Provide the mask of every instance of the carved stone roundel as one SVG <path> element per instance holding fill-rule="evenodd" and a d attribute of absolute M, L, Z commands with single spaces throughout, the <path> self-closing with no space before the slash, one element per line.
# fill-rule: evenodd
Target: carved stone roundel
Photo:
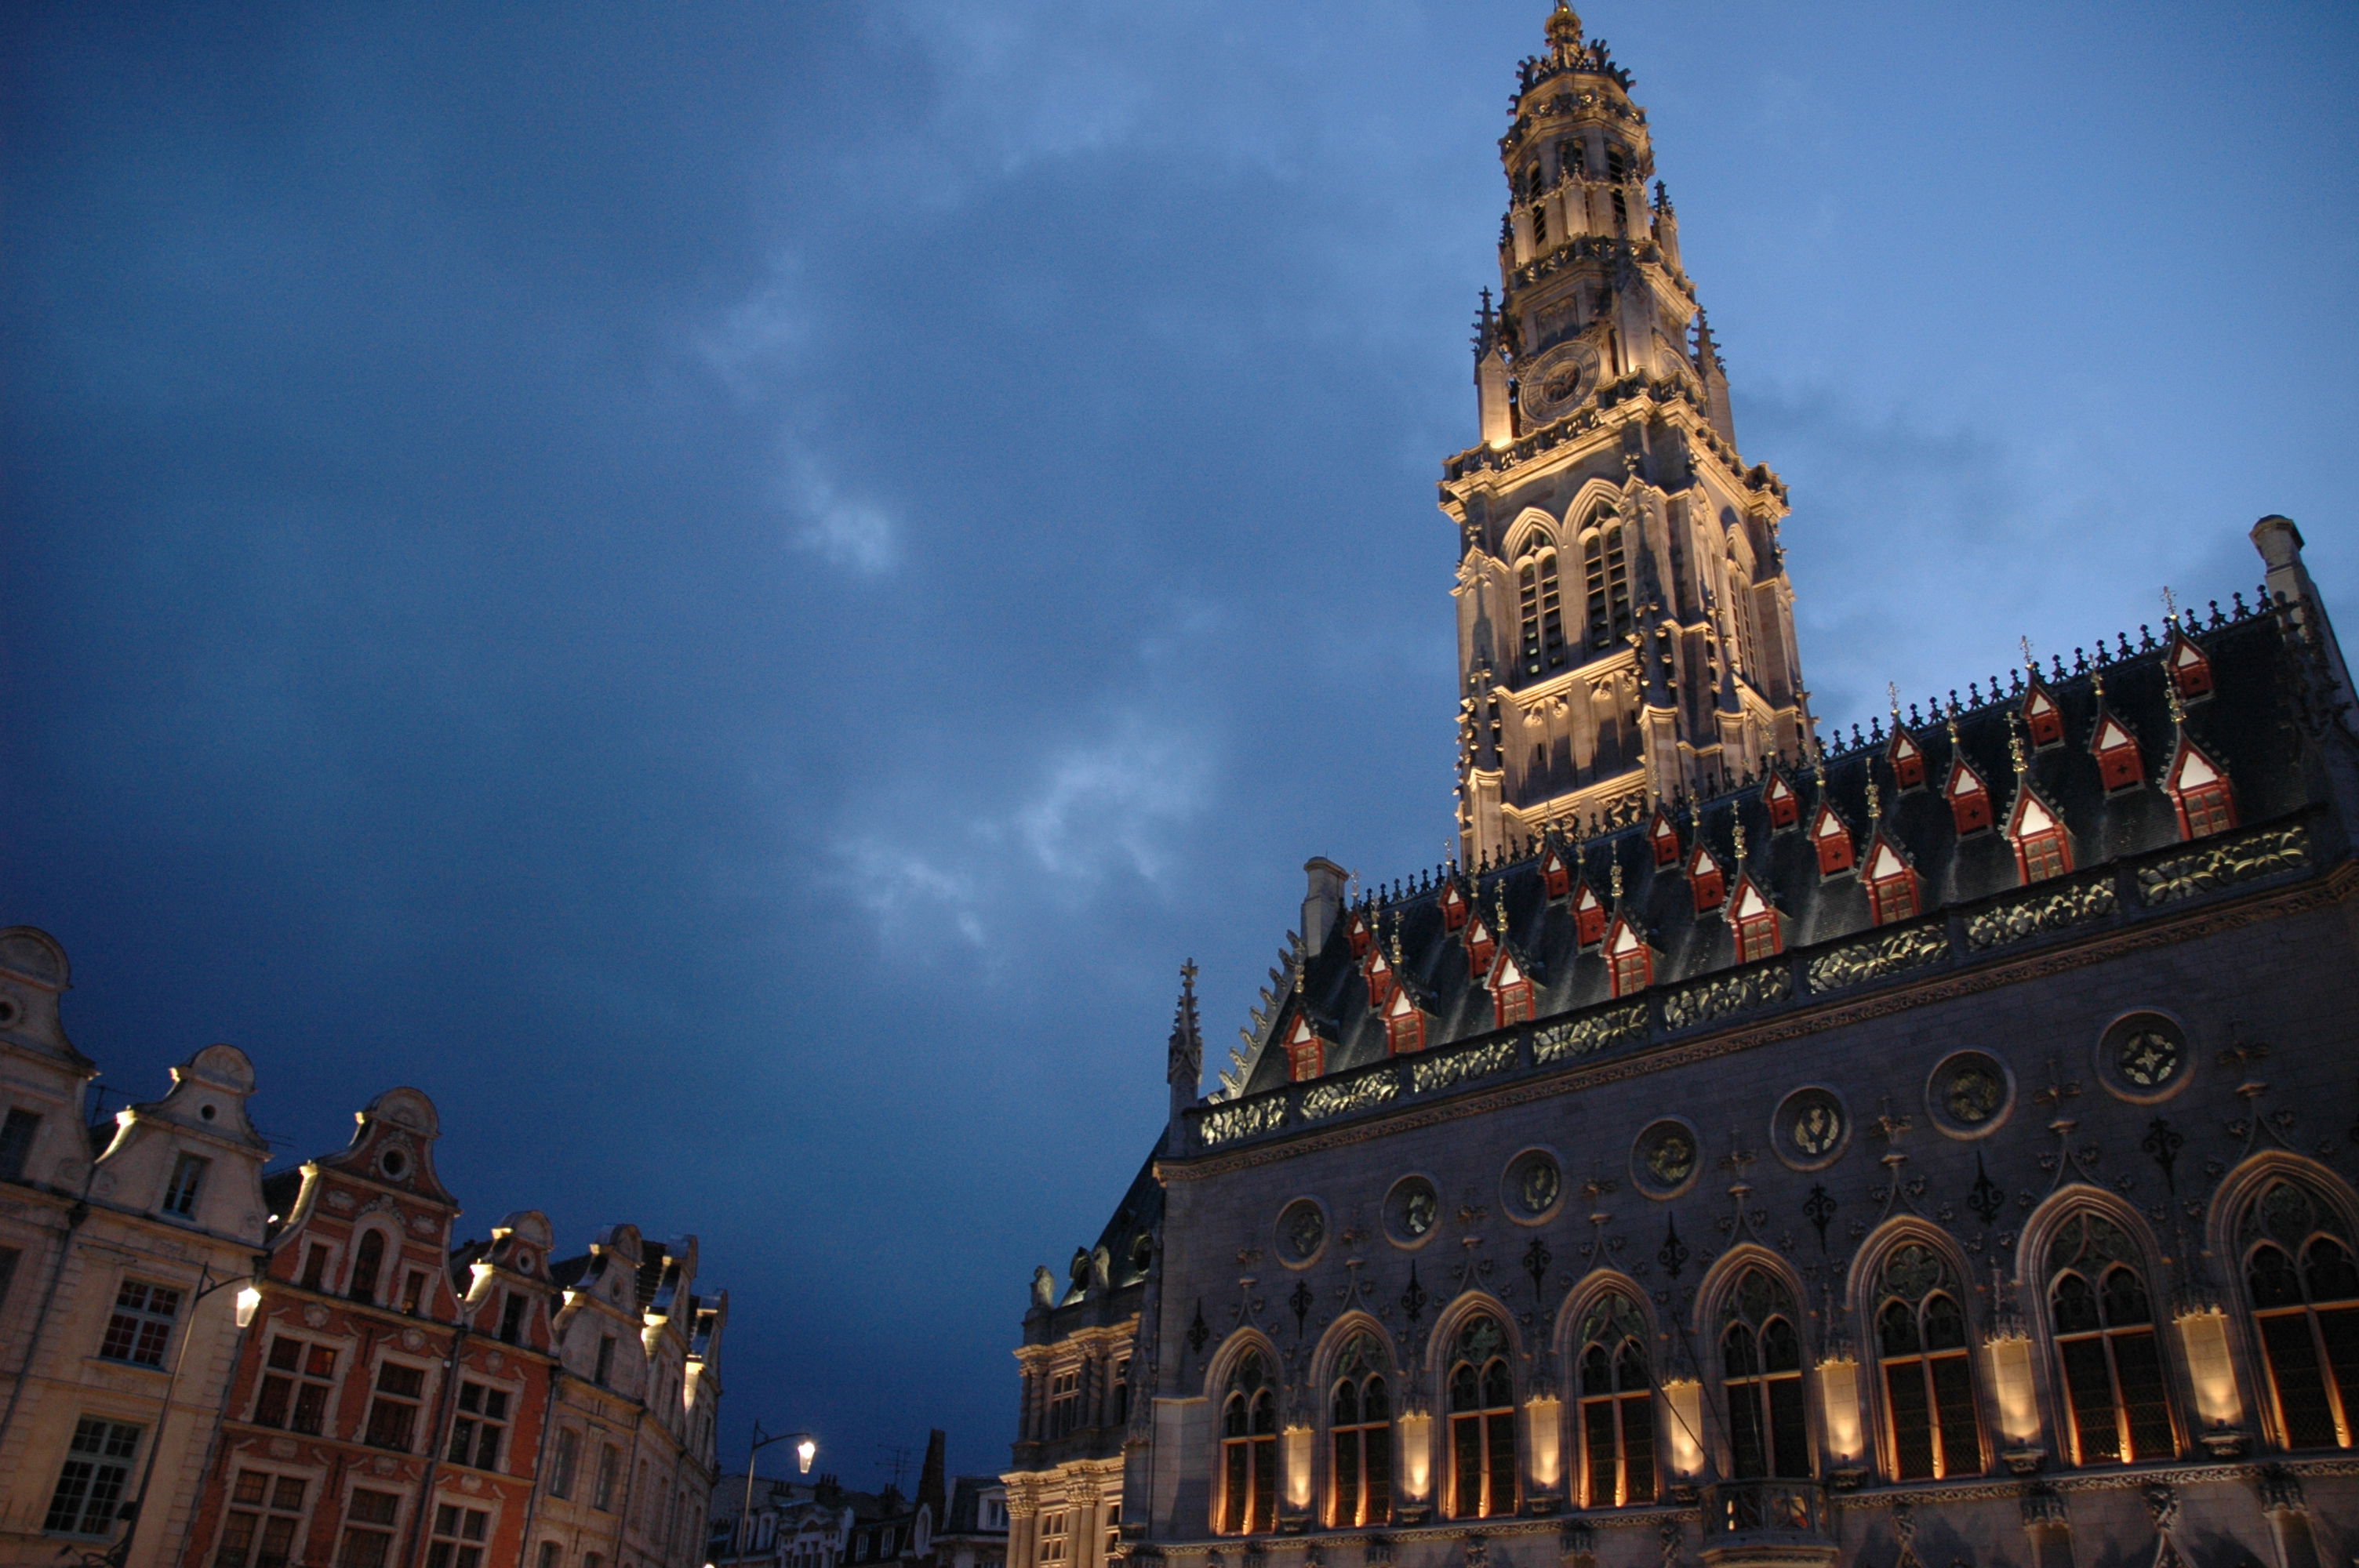
<path fill-rule="evenodd" d="M 414 1353 L 422 1349 L 425 1344 L 425 1336 L 422 1332 L 415 1328 L 407 1328 L 402 1332 L 401 1340 L 404 1348 Z"/>
<path fill-rule="evenodd" d="M 315 1329 L 324 1328 L 330 1320 L 330 1313 L 323 1305 L 314 1303 L 306 1304 L 302 1311 L 302 1319 L 307 1325 Z"/>

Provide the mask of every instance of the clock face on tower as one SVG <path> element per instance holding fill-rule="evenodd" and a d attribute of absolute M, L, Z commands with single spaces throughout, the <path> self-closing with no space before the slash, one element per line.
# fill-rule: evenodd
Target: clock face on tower
<path fill-rule="evenodd" d="M 1571 412 L 1597 385 L 1599 360 L 1594 349 L 1583 342 L 1569 342 L 1549 349 L 1518 370 L 1519 398 L 1527 429 L 1547 425 Z"/>

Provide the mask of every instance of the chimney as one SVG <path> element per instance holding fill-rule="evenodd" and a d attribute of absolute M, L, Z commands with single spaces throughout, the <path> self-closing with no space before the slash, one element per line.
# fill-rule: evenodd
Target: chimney
<path fill-rule="evenodd" d="M 2293 520 L 2273 514 L 2256 522 L 2249 537 L 2267 566 L 2266 585 L 2272 598 L 2288 603 L 2292 618 L 2316 643 L 2337 697 L 2347 704 L 2355 698 L 2351 677 L 2322 601 L 2302 559 L 2303 538 Z"/>
<path fill-rule="evenodd" d="M 1304 864 L 1309 886 L 1302 907 L 1302 934 L 1306 957 L 1315 957 L 1321 950 L 1342 909 L 1348 875 L 1344 869 L 1321 857 L 1315 857 Z"/>

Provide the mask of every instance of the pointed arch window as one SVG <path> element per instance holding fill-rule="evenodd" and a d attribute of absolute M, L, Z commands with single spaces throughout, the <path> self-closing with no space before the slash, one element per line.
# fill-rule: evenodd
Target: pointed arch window
<path fill-rule="evenodd" d="M 1231 1377 L 1223 1409 L 1223 1533 L 1234 1534 L 1262 1533 L 1275 1529 L 1277 1488 L 1276 1400 L 1268 1372 L 1258 1351 L 1249 1351 Z"/>
<path fill-rule="evenodd" d="M 1371 1334 L 1354 1334 L 1341 1356 L 1331 1401 L 1330 1528 L 1353 1528 L 1389 1523 L 1391 1511 L 1391 1410 L 1386 1375 L 1389 1365 L 1382 1347 Z"/>
<path fill-rule="evenodd" d="M 1690 884 L 1696 913 L 1702 914 L 1717 910 L 1725 902 L 1725 876 L 1718 863 L 1700 841 L 1690 856 L 1686 870 Z"/>
<path fill-rule="evenodd" d="M 1746 1269 L 1723 1308 L 1721 1343 L 1733 1478 L 1807 1477 L 1811 1473 L 1801 1372 L 1801 1344 L 1795 1304 L 1787 1286 L 1758 1267 Z"/>
<path fill-rule="evenodd" d="M 2359 1271 L 2345 1227 L 2301 1189 L 2281 1181 L 2267 1189 L 2244 1217 L 2238 1236 L 2245 1251 L 2245 1280 L 2264 1353 L 2270 1394 L 2283 1442 L 2288 1449 L 2351 1447 L 2359 1443 Z"/>
<path fill-rule="evenodd" d="M 1903 792 L 1922 786 L 1927 780 L 1927 761 L 1921 747 L 1908 731 L 1897 721 L 1887 751 L 1887 760 L 1892 770 L 1897 789 Z"/>
<path fill-rule="evenodd" d="M 1583 1317 L 1581 1331 L 1579 1405 L 1584 1508 L 1645 1506 L 1656 1501 L 1657 1479 L 1652 1381 L 1644 1322 L 1633 1303 L 1619 1293 L 1602 1297 Z"/>
<path fill-rule="evenodd" d="M 1810 835 L 1821 877 L 1832 876 L 1853 868 L 1855 861 L 1854 845 L 1849 828 L 1829 805 L 1821 804 L 1812 824 Z"/>
<path fill-rule="evenodd" d="M 1502 951 L 1487 985 L 1494 998 L 1496 1027 L 1504 1028 L 1516 1022 L 1527 1022 L 1534 1016 L 1534 989 L 1530 979 L 1523 972 L 1512 955 Z"/>
<path fill-rule="evenodd" d="M 1886 839 L 1878 837 L 1871 851 L 1865 873 L 1874 923 L 1879 925 L 1913 918 L 1921 912 L 1922 903 L 1919 877 Z"/>
<path fill-rule="evenodd" d="M 2144 782 L 2143 761 L 2136 740 L 2119 720 L 2101 711 L 2090 745 L 2098 763 L 2104 789 L 2111 793 L 2133 787 Z"/>
<path fill-rule="evenodd" d="M 2123 1230 L 2098 1215 L 2082 1213 L 2067 1221 L 2049 1248 L 2049 1313 L 2070 1412 L 2074 1461 L 2081 1465 L 2135 1463 L 2173 1456 L 2176 1447 L 2150 1300 L 2136 1249 Z"/>
<path fill-rule="evenodd" d="M 1979 1428 L 1974 1408 L 1966 1320 L 1957 1278 L 1948 1263 L 1930 1247 L 1912 1241 L 1894 1249 L 1882 1269 L 1875 1323 L 1885 1392 L 1886 1435 L 1895 1478 L 1902 1480 L 1951 1477 L 1979 1473 L 1983 1465 Z"/>
<path fill-rule="evenodd" d="M 2209 695 L 2213 690 L 2213 676 L 2208 659 L 2191 641 L 2180 633 L 2174 634 L 2168 662 L 2171 678 L 2182 700 L 2190 700 Z"/>
<path fill-rule="evenodd" d="M 1763 792 L 1763 800 L 1767 808 L 1773 831 L 1793 827 L 1799 820 L 1799 796 L 1781 773 L 1773 772 Z"/>
<path fill-rule="evenodd" d="M 2192 839 L 2226 831 L 2237 824 L 2234 795 L 2226 777 L 2197 746 L 2183 739 L 2171 773 L 2169 790 L 2174 802 L 2182 839 Z"/>
<path fill-rule="evenodd" d="M 2011 832 L 2021 881 L 2026 885 L 2066 873 L 2073 868 L 2069 838 L 2061 823 L 2026 784 L 2014 816 Z"/>
<path fill-rule="evenodd" d="M 1306 1017 L 1298 1013 L 1287 1042 L 1290 1081 L 1300 1082 L 1316 1078 L 1323 1075 L 1325 1042 Z"/>
<path fill-rule="evenodd" d="M 1628 567 L 1623 525 L 1617 520 L 1585 535 L 1582 546 L 1589 643 L 1593 648 L 1603 648 L 1632 631 Z"/>
<path fill-rule="evenodd" d="M 1991 827 L 1994 821 L 1994 809 L 1988 788 L 1978 773 L 1960 756 L 1953 764 L 1944 793 L 1951 809 L 1957 833 L 1962 837 Z"/>
<path fill-rule="evenodd" d="M 1625 918 L 1617 920 L 1604 946 L 1610 970 L 1612 995 L 1616 999 L 1642 992 L 1652 984 L 1652 948 Z"/>
<path fill-rule="evenodd" d="M 1517 1465 L 1515 1444 L 1515 1416 L 1512 1377 L 1507 1359 L 1507 1340 L 1498 1322 L 1486 1314 L 1477 1314 L 1460 1331 L 1453 1347 L 1453 1359 L 1448 1377 L 1452 1518 L 1484 1518 L 1516 1512 Z"/>
<path fill-rule="evenodd" d="M 1527 674 L 1536 675 L 1566 663 L 1557 551 L 1544 548 L 1535 556 L 1526 557 L 1517 568 L 1523 656 Z"/>
<path fill-rule="evenodd" d="M 1578 946 L 1593 948 L 1603 939 L 1607 919 L 1605 907 L 1594 891 L 1584 881 L 1574 895 L 1572 904 Z"/>
<path fill-rule="evenodd" d="M 1389 1049 L 1395 1054 L 1421 1051 L 1426 1045 L 1426 1014 L 1405 989 L 1396 989 L 1385 1012 Z"/>
<path fill-rule="evenodd" d="M 2024 723 L 2034 749 L 2043 749 L 2061 742 L 2064 738 L 2064 724 L 2060 709 L 2043 687 L 2034 683 L 2030 687 L 2023 705 Z"/>
<path fill-rule="evenodd" d="M 1782 935 L 1777 914 L 1748 879 L 1740 882 L 1734 908 L 1737 960 L 1740 964 L 1750 963 L 1774 957 L 1782 951 Z"/>

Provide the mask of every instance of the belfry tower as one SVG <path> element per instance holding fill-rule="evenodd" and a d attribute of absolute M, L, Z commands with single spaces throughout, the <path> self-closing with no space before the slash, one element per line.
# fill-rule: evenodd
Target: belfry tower
<path fill-rule="evenodd" d="M 1723 366 L 1680 254 L 1674 211 L 1655 174 L 1646 114 L 1627 95 L 1631 80 L 1562 0 L 1547 22 L 1548 52 L 1524 60 L 1502 152 L 1510 196 L 1500 241 L 1502 294 L 1495 309 L 1485 288 L 1474 346 L 1480 444 L 1446 461 L 1440 504 L 1462 530 L 1456 588 L 1461 670 L 1459 824 L 1462 857 L 1472 862 L 1555 827 L 1578 832 L 1760 770 L 1776 755 L 1800 760 L 1810 725 L 1777 529 L 1788 510 L 1781 481 L 1739 457 Z"/>

